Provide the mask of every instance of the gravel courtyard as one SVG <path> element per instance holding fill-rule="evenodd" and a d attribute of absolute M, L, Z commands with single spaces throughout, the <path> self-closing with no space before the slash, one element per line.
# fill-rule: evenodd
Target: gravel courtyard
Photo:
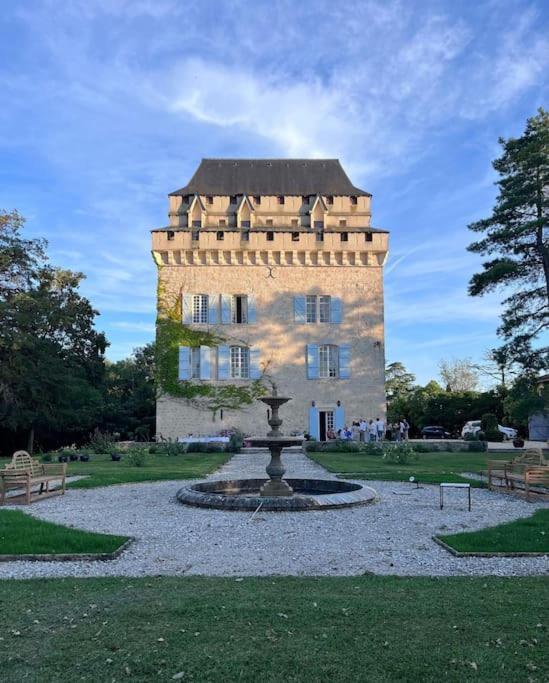
<path fill-rule="evenodd" d="M 404 575 L 497 575 L 502 576 L 549 575 L 548 557 L 514 558 L 455 558 L 432 541 L 433 534 L 477 529 L 528 516 L 541 506 L 482 489 L 472 490 L 473 510 L 468 512 L 465 491 L 452 489 L 445 494 L 445 509 L 439 510 L 438 485 L 417 489 L 410 483 L 368 481 L 378 493 L 379 501 L 374 505 L 329 511 L 293 513 L 257 513 L 253 519 L 251 513 L 229 512 L 186 507 L 176 501 L 175 495 L 183 482 L 129 484 L 86 490 L 69 490 L 64 497 L 54 497 L 21 509 L 37 517 L 94 531 L 135 536 L 136 542 L 117 560 L 106 562 L 0 562 L 0 578 L 178 575 L 187 574 L 227 576 L 291 575 L 359 575 L 365 573 Z M 210 478 L 225 479 L 263 476 L 268 457 L 266 453 L 244 453 L 235 456 Z M 333 478 L 323 468 L 300 453 L 292 452 L 284 455 L 288 477 Z"/>

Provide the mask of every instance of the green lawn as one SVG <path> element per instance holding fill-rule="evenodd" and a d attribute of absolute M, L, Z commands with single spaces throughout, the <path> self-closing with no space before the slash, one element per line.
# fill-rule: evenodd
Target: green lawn
<path fill-rule="evenodd" d="M 0 510 L 0 555 L 36 554 L 111 553 L 117 549 L 126 541 L 127 537 L 94 533 L 62 526 L 34 518 L 20 511 L 8 510 Z"/>
<path fill-rule="evenodd" d="M 108 455 L 90 455 L 90 462 L 74 462 L 68 463 L 68 476 L 75 475 L 87 475 L 87 478 L 69 484 L 70 488 L 90 488 L 125 483 L 152 481 L 203 478 L 222 465 L 230 458 L 232 454 L 220 453 L 193 453 L 176 456 L 149 455 L 147 462 L 143 467 L 131 466 L 123 454 L 121 462 L 113 462 Z"/>
<path fill-rule="evenodd" d="M 349 453 L 307 453 L 310 457 L 330 471 L 347 478 L 399 481 L 407 481 L 411 475 L 421 482 L 437 484 L 443 482 L 466 482 L 478 487 L 482 483 L 461 477 L 460 472 L 479 472 L 487 469 L 487 460 L 508 460 L 510 456 L 503 454 L 438 452 L 440 453 L 417 453 L 417 460 L 405 465 L 390 464 L 379 455 L 373 455 Z"/>
<path fill-rule="evenodd" d="M 203 577 L 173 578 L 32 580 L 0 582 L 2 680 L 12 683 L 28 680 L 60 683 L 78 681 L 139 681 L 164 680 L 279 683 L 283 681 L 326 683 L 345 681 L 395 682 L 546 681 L 549 675 L 547 603 L 549 599 L 549 582 L 543 578 L 402 578 L 369 576 L 352 578 L 258 578 L 241 580 Z"/>
<path fill-rule="evenodd" d="M 451 535 L 439 536 L 442 540 L 456 550 L 462 552 L 544 552 L 549 553 L 549 509 L 542 509 L 535 512 L 533 516 L 523 519 L 474 532 L 465 532 Z"/>

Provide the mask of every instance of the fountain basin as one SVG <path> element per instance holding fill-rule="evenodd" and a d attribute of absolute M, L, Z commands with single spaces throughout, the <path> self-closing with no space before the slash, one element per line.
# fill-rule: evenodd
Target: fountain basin
<path fill-rule="evenodd" d="M 338 480 L 284 479 L 293 490 L 293 496 L 270 496 L 260 495 L 260 489 L 270 480 L 266 479 L 241 479 L 237 480 L 205 481 L 185 486 L 178 491 L 177 496 L 178 501 L 187 505 L 233 511 L 254 511 L 261 505 L 261 511 L 303 511 L 332 509 L 374 503 L 377 497 L 375 490 L 357 483 Z"/>

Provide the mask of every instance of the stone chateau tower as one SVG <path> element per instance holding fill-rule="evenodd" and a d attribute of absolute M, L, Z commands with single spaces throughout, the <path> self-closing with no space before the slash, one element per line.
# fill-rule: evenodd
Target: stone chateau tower
<path fill-rule="evenodd" d="M 236 397 L 259 380 L 274 380 L 280 393 L 294 398 L 283 413 L 285 433 L 306 431 L 318 439 L 358 418 L 385 417 L 384 360 L 383 268 L 388 250 L 388 232 L 371 227 L 371 195 L 353 185 L 337 159 L 204 159 L 187 185 L 169 195 L 169 226 L 152 230 L 152 252 L 159 271 L 159 316 L 170 309 L 172 329 L 164 367 L 164 393 L 157 401 L 157 433 L 172 440 L 189 434 L 208 435 L 236 426 L 248 434 L 263 430 L 266 406 L 256 401 L 242 406 L 224 403 L 213 412 L 200 403 L 203 392 L 220 390 Z M 168 344 L 159 326 L 157 343 Z"/>

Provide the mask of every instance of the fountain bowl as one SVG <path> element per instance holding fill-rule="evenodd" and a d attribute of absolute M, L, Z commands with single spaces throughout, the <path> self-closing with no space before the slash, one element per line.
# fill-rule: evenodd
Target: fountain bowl
<path fill-rule="evenodd" d="M 244 511 L 253 512 L 259 508 L 263 511 L 291 512 L 304 511 L 315 511 L 370 504 L 376 501 L 377 495 L 374 489 L 358 483 L 339 480 L 295 479 L 284 479 L 294 492 L 291 496 L 269 496 L 261 495 L 261 490 L 270 479 L 250 479 L 207 481 L 181 487 L 177 494 L 178 501 L 187 505 L 233 511 Z"/>

